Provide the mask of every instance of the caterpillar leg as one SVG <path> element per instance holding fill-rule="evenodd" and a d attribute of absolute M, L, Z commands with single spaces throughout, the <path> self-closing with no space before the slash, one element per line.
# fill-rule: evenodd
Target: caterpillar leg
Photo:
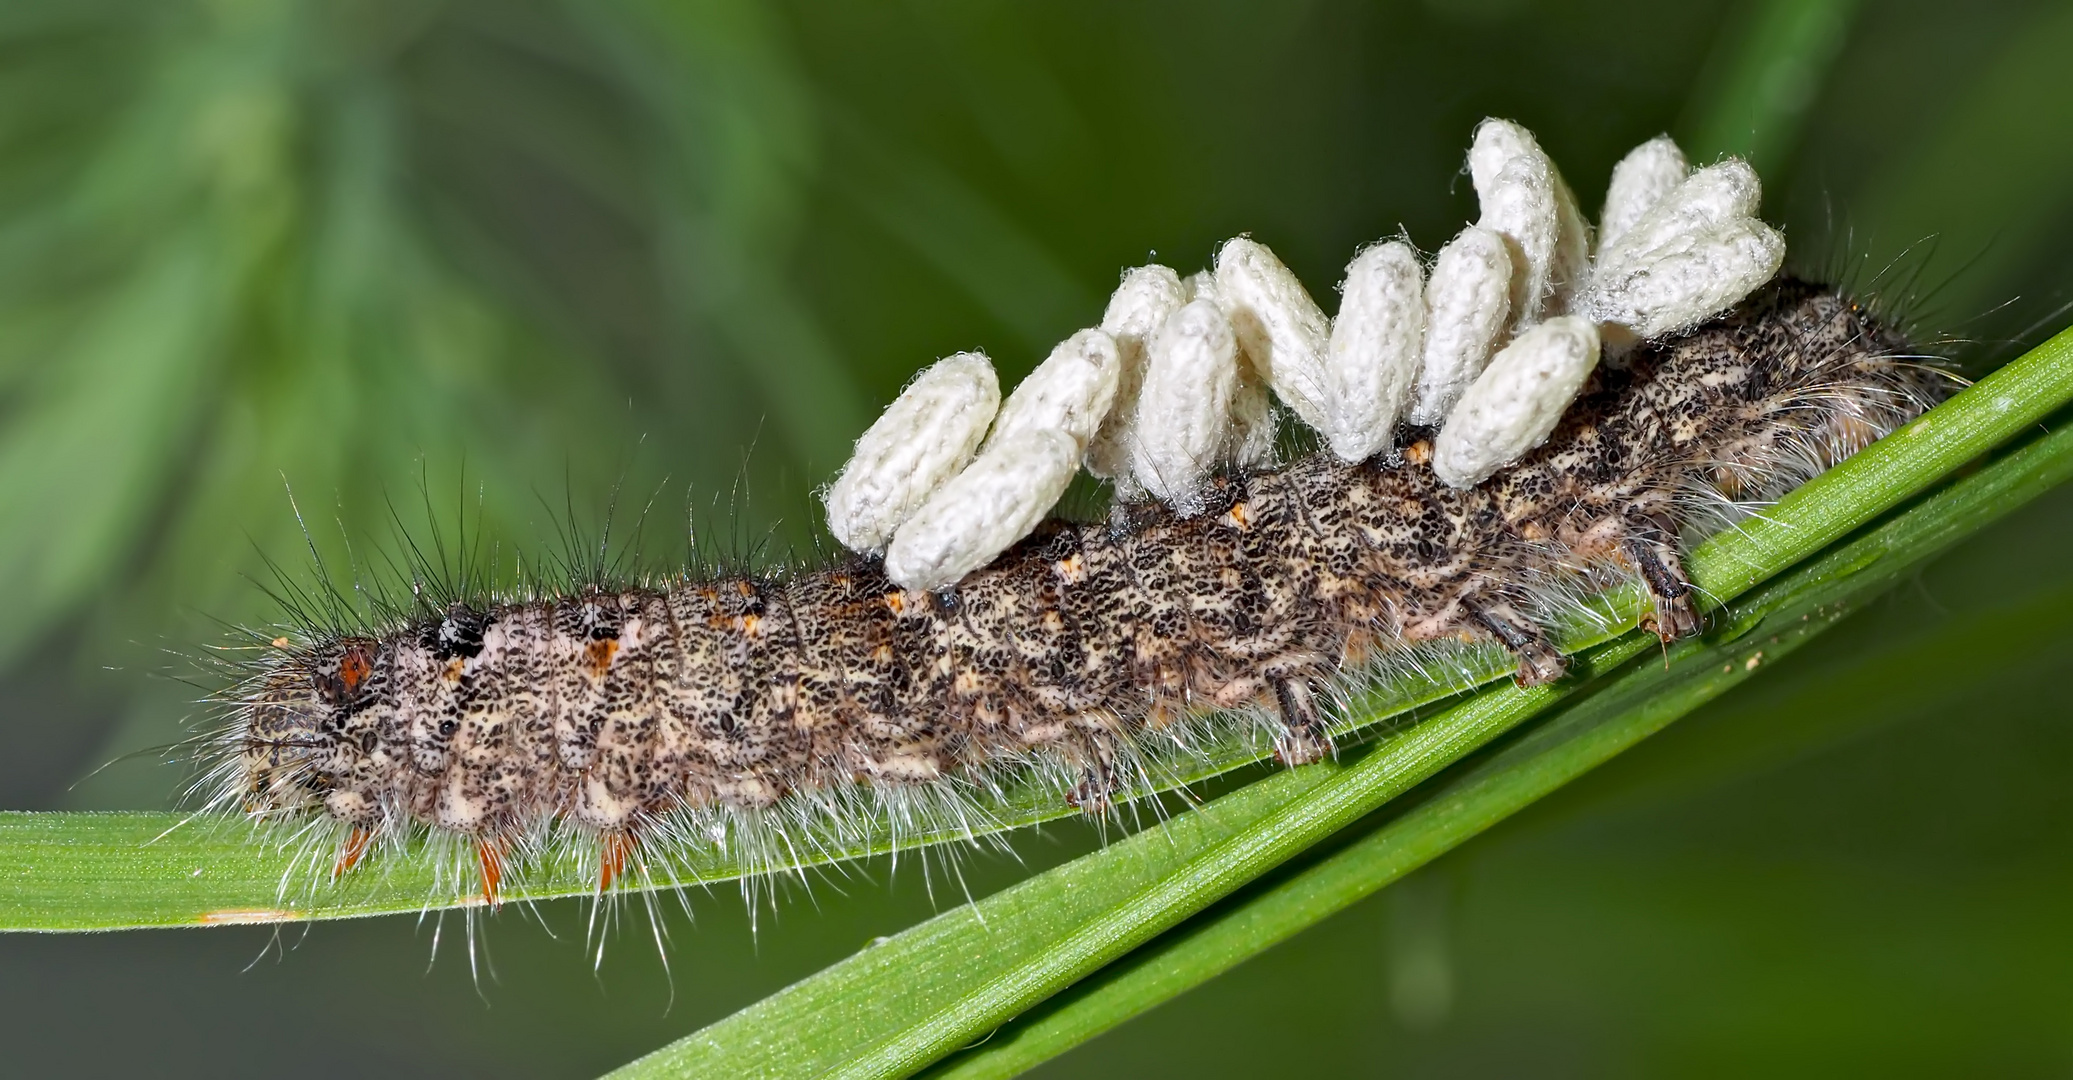
<path fill-rule="evenodd" d="M 1066 802 L 1087 816 L 1097 818 L 1105 816 L 1113 806 L 1113 798 L 1120 781 L 1108 763 L 1097 763 L 1083 767 L 1081 779 L 1066 796 Z"/>
<path fill-rule="evenodd" d="M 1674 540 L 1675 532 L 1652 518 L 1623 543 L 1624 553 L 1635 565 L 1654 600 L 1653 628 L 1663 641 L 1669 642 L 1693 636 L 1700 632 L 1702 624 L 1693 602 L 1694 587 L 1685 573 Z"/>
<path fill-rule="evenodd" d="M 1568 661 L 1557 650 L 1542 629 L 1502 600 L 1468 601 L 1465 605 L 1475 619 L 1517 658 L 1519 667 L 1515 677 L 1518 685 L 1528 687 L 1542 685 L 1559 679 L 1567 671 Z"/>
<path fill-rule="evenodd" d="M 1070 756 L 1081 764 L 1082 778 L 1066 796 L 1066 802 L 1089 817 L 1098 818 L 1107 815 L 1114 805 L 1115 796 L 1125 784 L 1116 766 L 1119 747 L 1115 736 L 1102 729 L 1089 727 L 1076 731 L 1070 745 L 1075 749 Z"/>
<path fill-rule="evenodd" d="M 1275 757 L 1290 766 L 1315 763 L 1333 754 L 1334 747 L 1316 704 L 1313 688 L 1309 682 L 1300 676 L 1269 676 L 1268 682 L 1273 691 L 1283 722 L 1283 731 L 1277 741 Z"/>

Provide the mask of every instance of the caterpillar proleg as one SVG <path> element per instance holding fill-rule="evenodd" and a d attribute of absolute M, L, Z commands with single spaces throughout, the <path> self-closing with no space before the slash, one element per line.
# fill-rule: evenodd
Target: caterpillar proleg
<path fill-rule="evenodd" d="M 829 566 L 764 575 L 696 576 L 455 604 L 370 631 L 285 638 L 234 691 L 216 765 L 217 799 L 263 818 L 313 822 L 334 873 L 352 872 L 379 840 L 426 828 L 472 847 L 485 900 L 546 850 L 579 844 L 606 891 L 642 861 L 751 830 L 842 816 L 875 799 L 985 800 L 1006 772 L 1057 776 L 1060 797 L 1096 813 L 1133 788 L 1150 744 L 1228 727 L 1257 728 L 1291 767 L 1330 755 L 1333 709 L 1370 671 L 1456 643 L 1501 645 L 1527 684 L 1562 678 L 1566 663 L 1549 631 L 1594 588 L 1637 581 L 1653 601 L 1648 622 L 1668 641 L 1701 625 L 1679 555 L 1691 542 L 1813 476 L 1929 407 L 1944 391 L 1896 329 L 1836 292 L 1779 274 L 1785 241 L 1759 219 L 1756 174 L 1735 160 L 1691 171 L 1667 138 L 1645 143 L 1616 173 L 1598 248 L 1567 184 L 1528 132 L 1496 119 L 1478 129 L 1469 169 L 1484 212 L 1427 266 L 1405 242 L 1357 254 L 1333 318 L 1262 242 L 1236 238 L 1194 279 L 1157 266 L 1129 271 L 1104 323 L 1073 335 L 1005 402 L 985 356 L 962 352 L 922 374 L 867 433 L 826 497 L 832 531 L 853 553 Z M 1285 462 L 1263 461 L 1263 386 L 1319 436 L 1320 451 Z M 1046 520 L 1083 464 L 1113 479 L 1120 499 L 1106 521 Z"/>

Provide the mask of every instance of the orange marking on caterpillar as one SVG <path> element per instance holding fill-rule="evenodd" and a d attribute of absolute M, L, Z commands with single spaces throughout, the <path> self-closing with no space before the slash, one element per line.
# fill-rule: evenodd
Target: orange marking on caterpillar
<path fill-rule="evenodd" d="M 585 648 L 585 656 L 589 672 L 595 678 L 603 678 L 619 647 L 617 639 L 606 638 L 592 641 Z"/>
<path fill-rule="evenodd" d="M 486 838 L 477 840 L 477 851 L 481 880 L 481 894 L 485 903 L 494 908 L 500 905 L 499 891 L 504 871 L 504 859 L 501 846 Z"/>
<path fill-rule="evenodd" d="M 603 834 L 600 855 L 600 869 L 599 888 L 601 892 L 611 889 L 615 882 L 623 877 L 628 859 L 633 853 L 635 842 L 631 834 L 622 830 Z"/>
<path fill-rule="evenodd" d="M 373 836 L 372 830 L 359 826 L 353 826 L 349 832 L 343 849 L 334 866 L 333 878 L 341 877 L 352 870 L 363 858 L 370 847 Z"/>
<path fill-rule="evenodd" d="M 372 652 L 366 644 L 355 642 L 343 651 L 339 661 L 338 676 L 346 692 L 350 694 L 356 692 L 361 684 L 372 672 Z"/>

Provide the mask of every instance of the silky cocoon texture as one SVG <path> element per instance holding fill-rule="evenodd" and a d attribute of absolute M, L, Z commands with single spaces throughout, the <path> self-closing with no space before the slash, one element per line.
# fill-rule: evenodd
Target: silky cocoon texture
<path fill-rule="evenodd" d="M 1320 429 L 1330 450 L 1344 461 L 1359 461 L 1391 447 L 1395 427 L 1419 369 L 1425 331 L 1424 279 L 1416 252 L 1406 243 L 1391 241 L 1366 248 L 1350 263 L 1342 289 L 1341 311 L 1332 323 L 1325 368 L 1329 397 L 1326 427 Z"/>
<path fill-rule="evenodd" d="M 1597 246 L 1601 252 L 1612 246 L 1649 210 L 1659 203 L 1688 176 L 1691 170 L 1684 153 L 1669 136 L 1660 136 L 1639 145 L 1614 166 L 1598 226 Z"/>
<path fill-rule="evenodd" d="M 1197 299 L 1170 315 L 1154 337 L 1133 426 L 1130 467 L 1136 484 L 1185 515 L 1199 511 L 1201 486 L 1224 459 L 1232 403 L 1239 377 L 1236 341 L 1229 321 L 1213 302 Z"/>
<path fill-rule="evenodd" d="M 1511 326 L 1521 330 L 1564 308 L 1571 294 L 1583 284 L 1591 247 L 1589 228 L 1559 171 L 1526 130 L 1510 121 L 1486 120 L 1477 129 L 1469 157 L 1469 170 L 1482 212 L 1478 225 L 1507 239 L 1515 266 L 1510 297 Z"/>
<path fill-rule="evenodd" d="M 1112 337 L 1098 329 L 1086 329 L 1063 341 L 1016 389 L 1002 406 L 977 458 L 958 475 L 943 483 L 908 523 L 899 527 L 887 552 L 888 571 L 902 586 L 918 589 L 940 588 L 991 559 L 1030 531 L 1058 499 L 1083 462 L 1086 449 L 1113 408 L 1120 377 L 1120 354 Z M 912 434 L 923 443 L 935 441 L 935 434 L 923 427 Z M 1027 493 L 1009 492 L 1003 484 L 1026 483 Z M 1062 443 L 1028 438 L 1040 434 L 1061 436 Z M 1061 444 L 1069 450 L 1064 459 L 1056 459 L 1052 453 Z"/>
<path fill-rule="evenodd" d="M 1110 412 L 1086 451 L 1086 467 L 1089 474 L 1114 481 L 1120 497 L 1136 498 L 1143 490 L 1131 473 L 1130 458 L 1137 399 L 1144 376 L 1149 340 L 1171 314 L 1187 301 L 1187 291 L 1176 272 L 1166 267 L 1152 264 L 1126 270 L 1104 313 L 1099 328 L 1114 339 L 1118 352 L 1119 366 L 1117 390 Z"/>
<path fill-rule="evenodd" d="M 1432 470 L 1445 482 L 1456 487 L 1469 487 L 1490 477 L 1497 469 L 1543 443 L 1598 362 L 1600 337 L 1593 323 L 1575 316 L 1558 316 L 1527 330 L 1501 350 L 1464 394 L 1433 444 Z"/>
<path fill-rule="evenodd" d="M 1046 360 L 1018 385 L 1001 406 L 985 447 L 1034 431 L 1056 431 L 1068 435 L 1075 445 L 1074 469 L 1078 467 L 1087 445 L 1093 440 L 1114 403 L 1120 378 L 1120 356 L 1114 339 L 1099 329 L 1081 330 L 1056 346 Z"/>
<path fill-rule="evenodd" d="M 1232 427 L 1226 440 L 1221 460 L 1228 467 L 1258 467 L 1271 464 L 1275 458 L 1278 422 L 1270 389 L 1249 364 L 1244 361 L 1242 348 L 1238 384 L 1233 396 L 1231 410 Z"/>
<path fill-rule="evenodd" d="M 1239 372 L 1230 410 L 1231 428 L 1227 435 L 1220 461 L 1223 466 L 1245 468 L 1265 465 L 1273 460 L 1278 430 L 1272 395 L 1260 367 L 1247 353 L 1242 340 L 1238 342 Z M 1208 300 L 1229 315 L 1217 287 L 1214 272 L 1205 270 L 1190 276 L 1183 283 L 1186 300 Z"/>
<path fill-rule="evenodd" d="M 1435 426 L 1445 419 L 1469 384 L 1479 375 L 1504 335 L 1508 321 L 1513 265 L 1505 239 L 1490 230 L 1470 225 L 1439 252 L 1426 287 L 1426 323 L 1420 364 L 1409 421 L 1422 426 Z"/>
<path fill-rule="evenodd" d="M 1041 428 L 1014 433 L 993 442 L 899 529 L 885 554 L 886 575 L 904 588 L 922 590 L 948 586 L 989 561 L 1032 530 L 1055 504 L 1080 466 L 1079 444 L 1066 432 Z"/>
<path fill-rule="evenodd" d="M 1579 301 L 1578 310 L 1596 320 L 1621 324 L 1645 338 L 1690 328 L 1722 311 L 1776 274 L 1785 256 L 1784 238 L 1755 217 L 1761 190 L 1756 175 L 1744 162 L 1730 161 L 1696 171 L 1638 218 L 1631 230 L 1601 252 L 1589 287 Z"/>
<path fill-rule="evenodd" d="M 998 378 L 983 353 L 967 352 L 948 357 L 920 373 L 876 422 L 858 439 L 853 457 L 825 494 L 828 526 L 837 540 L 853 550 L 877 550 L 940 487 L 971 461 L 1000 405 Z"/>
<path fill-rule="evenodd" d="M 1331 395 L 1323 358 L 1330 332 L 1326 318 L 1295 275 L 1265 246 L 1241 236 L 1227 242 L 1217 253 L 1215 279 L 1218 301 L 1231 320 L 1239 342 L 1252 365 L 1277 397 L 1313 429 L 1328 429 Z"/>

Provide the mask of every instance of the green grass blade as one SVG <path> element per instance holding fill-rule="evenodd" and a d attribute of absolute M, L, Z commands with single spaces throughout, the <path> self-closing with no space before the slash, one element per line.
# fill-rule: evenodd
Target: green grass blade
<path fill-rule="evenodd" d="M 1016 1075 L 1191 989 L 1363 899 L 1613 757 L 1781 658 L 1911 574 L 1922 562 L 2073 475 L 2073 425 L 2028 445 L 1985 471 L 1761 592 L 1742 606 L 1764 608 L 1788 596 L 1779 611 L 1755 625 L 1740 617 L 1721 629 L 1711 647 L 1691 650 L 1663 670 L 1645 665 L 1436 787 L 1408 809 L 1370 825 L 1342 849 L 1272 883 L 1262 883 L 1227 900 L 1005 1025 L 982 1043 L 942 1063 L 930 1076 L 963 1080 Z"/>
<path fill-rule="evenodd" d="M 464 879 L 440 872 L 423 851 L 383 857 L 362 871 L 311 893 L 282 889 L 283 880 L 322 874 L 273 845 L 256 842 L 251 828 L 231 818 L 188 818 L 171 813 L 0 813 L 0 929 L 56 931 L 204 925 L 221 922 L 351 917 L 465 906 L 479 902 Z M 1693 576 L 1711 596 L 1726 599 L 1822 547 L 1970 460 L 2027 429 L 2073 395 L 2073 332 L 2069 330 L 1995 373 L 1951 401 L 1788 496 L 1771 512 L 1703 545 L 1690 559 Z M 547 867 L 506 890 L 511 899 L 585 895 L 594 887 L 586 874 L 573 867 Z M 1458 684 L 1393 688 L 1348 725 L 1368 725 L 1461 690 Z M 985 831 L 1005 830 L 1071 813 L 1032 789 L 998 813 Z M 742 875 L 743 867 L 720 853 L 653 884 L 727 880 Z M 885 852 L 892 842 L 884 832 L 847 847 L 832 846 L 800 859 L 801 866 Z M 1255 759 L 1234 751 L 1213 760 L 1185 780 L 1230 771 Z M 905 848 L 966 838 L 963 834 L 903 838 Z"/>
<path fill-rule="evenodd" d="M 1580 681 L 1528 690 L 1504 685 L 1327 765 L 1283 772 L 1102 850 L 911 929 L 628 1066 L 615 1076 L 907 1075 L 987 1033 L 1573 693 L 1578 686 L 1653 648 L 1653 638 L 1636 632 L 1583 654 Z M 1720 536 L 1694 561 L 1694 577 L 1723 601 L 1832 541 L 2056 409 L 2073 389 L 2073 331 L 2061 336 L 1788 499 L 1754 527 Z M 2014 457 L 1877 531 L 1742 602 L 1707 641 L 1678 645 L 1666 667 L 1642 664 L 1609 689 L 1613 721 L 1627 716 L 1625 733 L 1603 736 L 1568 760 L 1577 773 L 1733 684 L 1739 638 L 1775 626 L 1779 640 L 1812 631 L 1814 613 L 1851 598 L 1857 585 L 1876 592 L 1907 567 L 1993 516 L 1964 517 L 1952 507 L 2009 507 L 2062 479 L 2070 447 L 2052 441 L 2043 466 L 2029 453 Z M 1521 806 L 1564 780 L 1563 767 L 1549 766 L 1498 788 Z"/>

